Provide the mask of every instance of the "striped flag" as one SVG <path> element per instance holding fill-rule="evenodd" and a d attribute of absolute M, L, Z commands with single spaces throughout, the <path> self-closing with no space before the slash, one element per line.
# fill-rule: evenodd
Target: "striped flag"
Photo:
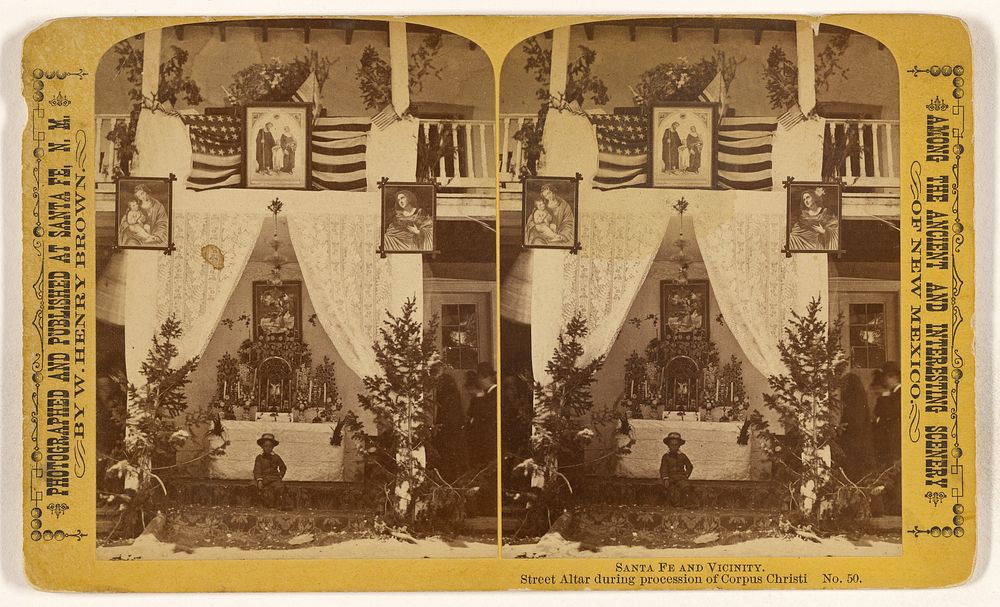
<path fill-rule="evenodd" d="M 719 129 L 717 152 L 718 185 L 723 189 L 754 190 L 769 190 L 773 188 L 772 173 L 772 138 L 777 125 L 776 118 L 752 117 L 724 117 L 721 122 Z"/>
<path fill-rule="evenodd" d="M 758 190 L 772 190 L 772 137 L 777 125 L 776 118 L 758 117 L 723 117 L 719 127 L 717 153 L 718 182 L 721 189 Z M 595 126 L 598 144 L 599 164 L 594 180 L 594 188 L 606 190 L 643 185 L 647 182 L 647 165 L 649 156 L 648 117 L 639 115 L 591 115 L 591 121 Z"/>
<path fill-rule="evenodd" d="M 709 103 L 715 103 L 719 104 L 719 116 L 722 117 L 726 115 L 726 85 L 721 73 L 722 72 L 718 72 L 712 81 L 708 84 L 704 90 L 699 96 L 699 101 Z"/>
<path fill-rule="evenodd" d="M 350 191 L 364 191 L 367 187 L 366 164 L 367 136 L 371 126 L 371 119 L 354 117 L 335 117 L 331 118 L 318 118 L 313 125 L 311 147 L 312 179 L 312 189 Z"/>
<path fill-rule="evenodd" d="M 297 91 L 293 94 L 292 98 L 295 102 L 311 104 L 314 117 L 319 109 L 319 86 L 314 72 L 312 70 Z"/>
<path fill-rule="evenodd" d="M 598 145 L 599 163 L 594 182 L 596 188 L 606 190 L 646 184 L 647 178 L 647 164 L 649 155 L 648 118 L 643 115 L 602 115 L 597 114 L 589 116 L 595 127 Z"/>
<path fill-rule="evenodd" d="M 226 115 L 181 115 L 188 128 L 192 149 L 192 168 L 187 180 L 187 189 L 202 190 L 239 185 L 242 180 L 242 121 L 239 117 Z"/>
<path fill-rule="evenodd" d="M 316 118 L 312 130 L 311 158 L 312 168 L 311 188 L 315 189 L 349 191 L 364 191 L 367 187 L 366 165 L 367 135 L 371 125 L 370 119 L 362 117 Z M 225 115 L 183 115 L 183 119 L 188 126 L 192 150 L 192 169 L 187 180 L 187 188 L 198 191 L 224 187 L 238 186 L 242 183 L 243 165 L 242 143 L 243 127 L 241 117 Z"/>
<path fill-rule="evenodd" d="M 372 123 L 380 132 L 401 119 L 395 110 L 394 106 L 389 102 L 376 116 L 372 117 Z"/>
<path fill-rule="evenodd" d="M 787 131 L 799 123 L 805 120 L 805 116 L 802 111 L 799 105 L 796 103 L 786 111 L 783 115 L 778 118 L 778 123 Z"/>

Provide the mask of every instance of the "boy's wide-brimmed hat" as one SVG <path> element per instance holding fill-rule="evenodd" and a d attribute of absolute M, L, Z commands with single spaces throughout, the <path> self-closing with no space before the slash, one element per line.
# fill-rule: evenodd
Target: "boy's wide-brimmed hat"
<path fill-rule="evenodd" d="M 259 446 L 263 446 L 263 442 L 267 441 L 271 442 L 274 446 L 278 446 L 279 442 L 272 433 L 264 433 L 256 442 Z"/>
<path fill-rule="evenodd" d="M 680 445 L 684 445 L 686 442 L 682 437 L 680 433 L 676 432 L 670 432 L 667 436 L 663 438 L 663 443 L 668 445 L 672 441 L 677 441 Z"/>

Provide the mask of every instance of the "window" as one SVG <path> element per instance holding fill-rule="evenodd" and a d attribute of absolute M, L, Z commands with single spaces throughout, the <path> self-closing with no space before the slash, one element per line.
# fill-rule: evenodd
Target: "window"
<path fill-rule="evenodd" d="M 877 368 L 882 366 L 885 361 L 886 343 L 885 338 L 885 307 L 883 303 L 850 303 L 849 308 L 849 324 L 851 367 L 856 368 Z"/>
<path fill-rule="evenodd" d="M 454 304 L 442 304 L 441 311 L 442 350 L 445 363 L 455 369 L 475 369 L 480 361 L 479 354 L 478 332 L 479 328 L 477 304 L 471 303 L 456 303 Z"/>

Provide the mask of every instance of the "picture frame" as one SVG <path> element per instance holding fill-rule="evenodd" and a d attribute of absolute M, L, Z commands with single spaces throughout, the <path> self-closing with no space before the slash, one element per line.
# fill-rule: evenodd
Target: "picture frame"
<path fill-rule="evenodd" d="M 710 334 L 709 309 L 709 282 L 705 280 L 689 280 L 685 285 L 672 280 L 660 280 L 660 333 L 662 339 L 682 341 L 690 341 L 696 339 L 707 339 Z"/>
<path fill-rule="evenodd" d="M 393 182 L 383 179 L 379 184 L 381 195 L 380 247 L 378 251 L 383 257 L 387 254 L 432 254 L 436 252 L 437 190 L 437 183 L 401 182 Z"/>
<path fill-rule="evenodd" d="M 300 341 L 302 337 L 302 281 L 284 281 L 279 284 L 273 284 L 265 279 L 252 282 L 252 331 L 254 340 L 291 340 Z"/>
<path fill-rule="evenodd" d="M 579 235 L 579 184 L 582 178 L 579 173 L 574 176 L 543 176 L 523 177 L 522 182 L 522 247 L 533 249 L 545 249 L 568 250 L 575 253 L 580 250 Z"/>
<path fill-rule="evenodd" d="M 713 189 L 717 188 L 717 161 L 719 106 L 715 103 L 677 102 L 652 106 L 649 115 L 649 157 L 647 169 L 648 186 L 656 188 Z"/>
<path fill-rule="evenodd" d="M 843 183 L 838 181 L 799 181 L 789 178 L 783 184 L 787 193 L 785 244 L 783 251 L 787 256 L 797 253 L 842 253 L 842 223 Z"/>
<path fill-rule="evenodd" d="M 120 249 L 164 251 L 167 255 L 175 249 L 172 239 L 173 217 L 172 189 L 176 176 L 172 174 L 166 177 L 144 177 L 140 176 L 120 177 L 115 180 L 116 191 L 115 202 L 116 248 Z"/>
<path fill-rule="evenodd" d="M 262 189 L 309 189 L 311 178 L 312 105 L 308 103 L 277 103 L 253 104 L 243 107 L 243 187 Z"/>

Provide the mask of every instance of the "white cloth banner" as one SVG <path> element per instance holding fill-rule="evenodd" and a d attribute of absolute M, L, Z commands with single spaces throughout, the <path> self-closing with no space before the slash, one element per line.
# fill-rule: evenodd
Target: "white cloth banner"
<path fill-rule="evenodd" d="M 261 211 L 240 213 L 209 211 L 203 212 L 181 210 L 175 207 L 173 216 L 172 239 L 176 249 L 169 256 L 157 251 L 126 250 L 126 297 L 125 310 L 126 366 L 129 380 L 138 386 L 146 384 L 139 372 L 140 365 L 152 345 L 151 339 L 166 318 L 172 314 L 180 323 L 183 334 L 178 343 L 178 363 L 202 354 L 219 323 L 226 305 L 242 275 L 260 232 L 264 215 Z M 222 269 L 216 269 L 203 255 L 203 248 L 210 245 L 218 247 L 224 259 Z"/>
<path fill-rule="evenodd" d="M 334 429 L 328 424 L 294 423 L 270 421 L 245 421 L 223 420 L 224 439 L 230 441 L 223 454 L 210 457 L 208 467 L 208 478 L 252 480 L 255 458 L 262 451 L 255 441 L 264 433 L 272 433 L 281 442 L 275 451 L 287 465 L 286 481 L 335 482 L 344 480 L 344 445 L 333 446 L 329 443 Z"/>
<path fill-rule="evenodd" d="M 672 211 L 663 200 L 663 192 L 643 193 L 627 190 L 601 192 L 587 188 L 580 191 L 579 239 L 583 248 L 576 254 L 560 250 L 532 250 L 531 321 L 534 377 L 545 385 L 550 380 L 545 368 L 558 342 L 559 333 L 574 314 L 579 313 L 587 322 L 589 333 L 584 344 L 584 363 L 606 354 L 612 347 L 663 240 Z"/>
<path fill-rule="evenodd" d="M 300 265 L 305 283 L 319 321 L 348 367 L 361 378 L 379 372 L 372 346 L 379 337 L 379 329 L 387 318 L 386 311 L 398 316 L 406 299 L 416 299 L 418 320 L 422 322 L 423 279 L 421 254 L 389 255 L 383 260 L 376 252 L 380 243 L 380 192 L 344 194 L 344 200 L 325 200 L 322 206 L 308 209 L 286 208 L 290 237 Z"/>
<path fill-rule="evenodd" d="M 735 198 L 729 208 L 712 208 L 705 204 L 691 207 L 698 245 L 714 292 L 727 327 L 734 335 L 751 364 L 766 377 L 787 371 L 781 360 L 778 345 L 793 311 L 801 315 L 812 298 L 820 297 L 826 310 L 829 305 L 828 282 L 828 260 L 826 254 L 795 254 L 788 258 L 782 251 L 785 244 L 785 223 L 786 193 L 782 192 L 742 192 L 732 194 Z"/>

